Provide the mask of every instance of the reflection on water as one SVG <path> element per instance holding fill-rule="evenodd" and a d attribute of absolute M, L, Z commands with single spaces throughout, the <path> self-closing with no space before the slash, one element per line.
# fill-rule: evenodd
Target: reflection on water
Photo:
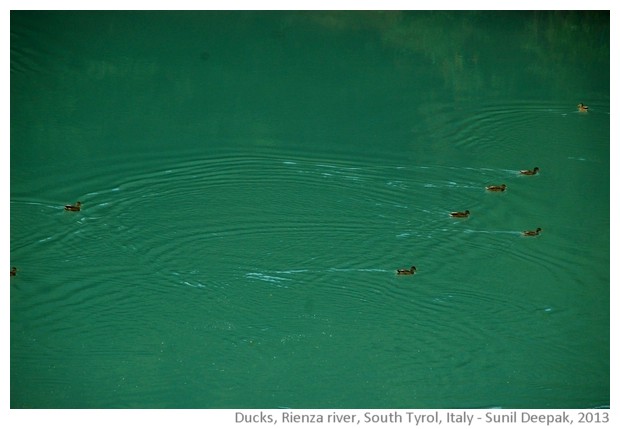
<path fill-rule="evenodd" d="M 11 280 L 11 407 L 19 408 L 194 407 L 198 408 L 589 407 L 609 406 L 609 13 L 360 12 L 181 13 L 13 12 L 11 30 L 11 263 L 20 269 Z M 415 265 L 414 276 L 396 276 L 395 269 Z M 486 185 L 507 183 L 505 193 L 487 192 Z M 80 200 L 81 212 L 64 212 L 63 205 Z M 449 212 L 468 209 L 471 217 L 453 220 Z M 521 231 L 543 227 L 540 237 L 522 237 Z M 540 166 L 537 176 L 522 176 L 518 170 Z M 591 109 L 580 114 L 575 106 L 583 100 Z"/>
<path fill-rule="evenodd" d="M 413 73 L 417 64 L 411 59 L 421 56 L 430 61 L 429 70 L 442 78 L 444 85 L 457 99 L 478 100 L 483 94 L 514 93 L 528 87 L 530 83 L 545 81 L 547 85 L 531 85 L 538 91 L 545 91 L 545 96 L 552 98 L 561 97 L 567 87 L 586 87 L 599 84 L 591 81 L 592 73 L 598 75 L 597 68 L 604 67 L 608 72 L 609 38 L 609 14 L 593 11 L 541 11 L 527 12 L 501 11 L 491 12 L 467 11 L 457 14 L 447 11 L 325 12 L 302 15 L 328 29 L 339 32 L 364 31 L 374 32 L 384 45 L 392 49 L 396 65 Z"/>

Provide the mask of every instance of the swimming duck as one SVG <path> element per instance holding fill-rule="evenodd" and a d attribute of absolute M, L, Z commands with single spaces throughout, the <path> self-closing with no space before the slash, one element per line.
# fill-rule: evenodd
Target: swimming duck
<path fill-rule="evenodd" d="M 501 192 L 505 191 L 507 187 L 505 184 L 501 184 L 503 185 L 491 185 L 486 187 L 486 188 L 488 191 Z"/>
<path fill-rule="evenodd" d="M 529 230 L 527 231 L 523 231 L 523 235 L 526 236 L 535 236 L 539 235 L 542 230 L 543 229 L 539 227 L 534 231 Z"/>
<path fill-rule="evenodd" d="M 79 201 L 74 205 L 65 205 L 64 209 L 68 211 L 80 211 L 81 207 L 81 202 Z"/>
<path fill-rule="evenodd" d="M 587 112 L 588 110 L 588 106 L 583 104 L 584 103 L 578 103 L 577 106 L 579 111 L 582 112 Z"/>
<path fill-rule="evenodd" d="M 453 217 L 463 218 L 469 216 L 470 212 L 469 210 L 464 210 L 466 211 L 454 212 L 450 213 L 450 216 Z"/>
<path fill-rule="evenodd" d="M 525 175 L 536 175 L 540 169 L 537 167 L 536 167 L 532 170 L 522 170 L 521 169 L 520 174 Z"/>
<path fill-rule="evenodd" d="M 16 276 L 16 274 L 17 268 L 15 267 L 11 267 L 10 274 L 10 276 Z"/>
<path fill-rule="evenodd" d="M 412 275 L 415 273 L 416 269 L 416 267 L 412 265 L 410 269 L 397 269 L 397 275 Z"/>

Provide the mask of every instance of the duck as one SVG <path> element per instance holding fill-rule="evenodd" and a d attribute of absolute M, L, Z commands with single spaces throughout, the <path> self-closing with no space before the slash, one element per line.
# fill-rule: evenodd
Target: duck
<path fill-rule="evenodd" d="M 70 211 L 80 211 L 81 209 L 81 202 L 79 201 L 77 201 L 75 205 L 65 205 L 64 208 L 65 210 Z"/>
<path fill-rule="evenodd" d="M 17 268 L 15 267 L 11 267 L 10 274 L 10 276 L 16 276 Z"/>
<path fill-rule="evenodd" d="M 538 227 L 535 231 L 531 230 L 523 231 L 523 235 L 526 236 L 537 236 L 542 232 L 542 228 Z"/>
<path fill-rule="evenodd" d="M 577 105 L 579 112 L 587 112 L 589 108 L 587 107 L 589 106 L 582 104 L 584 103 L 578 103 Z"/>
<path fill-rule="evenodd" d="M 463 218 L 469 216 L 470 212 L 469 210 L 465 210 L 465 211 L 454 212 L 450 213 L 450 216 L 453 217 Z"/>
<path fill-rule="evenodd" d="M 397 275 L 411 275 L 415 274 L 416 268 L 415 266 L 411 266 L 411 268 L 409 269 L 397 269 Z"/>
<path fill-rule="evenodd" d="M 502 192 L 506 190 L 507 186 L 508 185 L 503 184 L 501 185 L 491 185 L 486 187 L 486 190 L 496 192 Z"/>
<path fill-rule="evenodd" d="M 535 169 L 529 170 L 522 170 L 521 169 L 520 174 L 525 175 L 536 175 L 539 171 L 540 169 L 537 167 L 533 168 Z"/>

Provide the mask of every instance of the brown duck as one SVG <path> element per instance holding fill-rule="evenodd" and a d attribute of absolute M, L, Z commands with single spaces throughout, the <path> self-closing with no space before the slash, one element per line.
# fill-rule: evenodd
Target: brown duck
<path fill-rule="evenodd" d="M 67 211 L 80 211 L 81 209 L 81 202 L 79 201 L 74 205 L 65 205 L 64 209 Z"/>
<path fill-rule="evenodd" d="M 523 231 L 523 235 L 526 236 L 538 236 L 542 231 L 542 227 L 541 229 L 540 227 L 535 230 L 531 230 Z"/>
<path fill-rule="evenodd" d="M 496 192 L 502 192 L 506 190 L 507 186 L 504 184 L 500 185 L 491 185 L 486 187 L 486 190 Z"/>
<path fill-rule="evenodd" d="M 535 169 L 529 170 L 522 170 L 521 169 L 520 174 L 525 175 L 536 175 L 539 171 L 540 169 L 537 167 L 533 168 Z"/>
<path fill-rule="evenodd" d="M 397 275 L 411 275 L 415 274 L 416 268 L 415 266 L 411 266 L 410 269 L 397 269 Z"/>
<path fill-rule="evenodd" d="M 460 218 L 464 218 L 469 216 L 470 212 L 469 210 L 464 210 L 466 211 L 451 212 L 450 215 L 452 217 Z"/>

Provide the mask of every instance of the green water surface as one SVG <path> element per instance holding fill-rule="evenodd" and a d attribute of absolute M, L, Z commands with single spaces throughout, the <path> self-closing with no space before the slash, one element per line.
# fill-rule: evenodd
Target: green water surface
<path fill-rule="evenodd" d="M 15 408 L 570 408 L 609 407 L 610 395 L 610 174 L 610 101 L 609 12 L 59 12 L 11 11 L 11 265 L 19 269 L 10 282 L 10 407 Z M 396 276 L 395 269 L 416 265 L 415 276 Z M 81 212 L 64 212 L 64 204 L 83 202 Z M 451 219 L 449 212 L 469 209 L 468 219 Z M 522 237 L 521 230 L 544 228 L 539 237 Z M 505 193 L 484 191 L 491 184 L 507 184 Z M 538 176 L 522 176 L 518 170 L 541 167 Z M 579 101 L 589 105 L 588 113 L 576 111 Z"/>

